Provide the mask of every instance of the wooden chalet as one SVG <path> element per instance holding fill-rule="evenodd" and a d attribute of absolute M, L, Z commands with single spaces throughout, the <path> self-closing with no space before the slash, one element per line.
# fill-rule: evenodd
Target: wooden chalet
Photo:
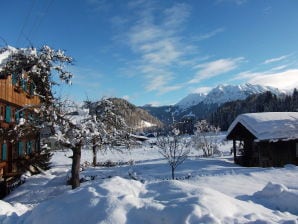
<path fill-rule="evenodd" d="M 266 112 L 262 113 L 251 113 L 239 115 L 229 127 L 226 138 L 229 140 L 233 140 L 233 151 L 235 163 L 245 166 L 276 167 L 284 166 L 286 164 L 293 164 L 298 165 L 298 112 Z"/>
<path fill-rule="evenodd" d="M 25 105 L 39 105 L 39 97 L 33 95 L 34 85 L 27 78 L 25 74 L 23 77 L 17 77 L 13 75 L 6 75 L 0 74 L 0 130 L 1 128 L 5 131 L 0 133 L 0 198 L 7 194 L 10 188 L 10 185 L 15 185 L 15 181 L 17 178 L 23 171 L 19 165 L 19 160 L 27 158 L 36 151 L 39 151 L 39 133 L 34 132 L 30 133 L 21 139 L 5 134 L 9 130 L 13 129 L 18 122 L 23 118 L 28 119 L 33 119 L 33 111 L 29 109 L 24 109 Z"/>

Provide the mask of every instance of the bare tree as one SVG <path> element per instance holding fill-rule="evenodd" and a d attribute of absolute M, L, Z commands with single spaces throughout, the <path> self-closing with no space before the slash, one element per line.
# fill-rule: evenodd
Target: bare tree
<path fill-rule="evenodd" d="M 174 135 L 161 136 L 157 138 L 157 145 L 159 148 L 159 153 L 168 161 L 169 165 L 171 168 L 172 179 L 175 179 L 175 171 L 178 166 L 184 162 L 190 152 L 189 146 L 189 142 L 188 142 L 178 135 L 179 133 L 175 128 L 174 133 Z"/>
<path fill-rule="evenodd" d="M 206 120 L 201 120 L 196 123 L 195 126 L 196 129 L 193 138 L 192 136 L 192 141 L 195 149 L 199 151 L 201 150 L 203 151 L 203 155 L 206 157 L 213 156 L 214 152 L 218 150 L 218 134 L 220 130 L 220 128 L 214 126 L 209 124 Z"/>

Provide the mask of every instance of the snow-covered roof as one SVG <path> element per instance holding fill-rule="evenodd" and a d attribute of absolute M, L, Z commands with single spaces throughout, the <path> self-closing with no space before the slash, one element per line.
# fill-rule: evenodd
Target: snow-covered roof
<path fill-rule="evenodd" d="M 230 126 L 228 130 L 227 137 L 239 122 L 241 124 L 257 138 L 257 140 L 278 140 L 282 139 L 286 140 L 293 139 L 298 139 L 298 112 L 264 112 L 262 113 L 252 113 L 242 114 L 237 117 Z"/>
<path fill-rule="evenodd" d="M 16 49 L 11 47 L 7 47 L 0 50 L 0 70 L 1 72 L 1 68 L 5 63 L 11 54 L 11 53 Z"/>
<path fill-rule="evenodd" d="M 11 46 L 8 46 L 1 49 L 0 50 L 0 72 L 1 70 L 1 69 L 7 61 L 12 54 L 15 53 L 22 52 L 24 54 L 31 55 L 36 54 L 36 49 L 32 48 L 22 48 L 18 49 Z"/>

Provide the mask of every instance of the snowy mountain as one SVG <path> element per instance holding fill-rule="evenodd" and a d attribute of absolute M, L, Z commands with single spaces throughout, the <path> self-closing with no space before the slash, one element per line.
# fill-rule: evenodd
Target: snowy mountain
<path fill-rule="evenodd" d="M 207 94 L 208 93 L 194 93 L 190 94 L 178 102 L 175 106 L 177 106 L 181 109 L 185 109 L 198 104 L 204 100 L 206 98 Z"/>
<path fill-rule="evenodd" d="M 245 84 L 239 85 L 219 85 L 211 90 L 208 94 L 191 94 L 187 96 L 174 105 L 168 106 L 155 107 L 148 105 L 141 107 L 160 120 L 166 124 L 170 124 L 174 121 L 177 121 L 184 117 L 188 117 L 190 113 L 197 119 L 205 119 L 218 108 L 218 107 L 227 102 L 246 99 L 246 98 L 255 94 L 260 94 L 264 93 L 268 91 L 278 96 L 285 93 L 276 88 L 263 86 L 259 85 Z"/>
<path fill-rule="evenodd" d="M 277 88 L 258 85 L 246 84 L 243 84 L 239 85 L 219 85 L 210 91 L 202 102 L 206 104 L 223 104 L 223 103 L 237 100 L 241 100 L 244 99 L 253 94 L 258 94 L 263 93 L 269 91 L 276 95 L 280 95 L 281 91 Z"/>
<path fill-rule="evenodd" d="M 234 85 L 223 85 L 221 84 L 211 90 L 208 94 L 200 93 L 196 93 L 190 94 L 178 102 L 175 106 L 179 107 L 179 109 L 184 110 L 193 106 L 197 105 L 202 102 L 204 104 L 221 104 L 232 101 L 244 99 L 253 94 L 259 94 L 264 92 L 269 91 L 276 95 L 280 95 L 282 93 L 279 89 L 272 87 L 257 85 L 248 84 Z"/>

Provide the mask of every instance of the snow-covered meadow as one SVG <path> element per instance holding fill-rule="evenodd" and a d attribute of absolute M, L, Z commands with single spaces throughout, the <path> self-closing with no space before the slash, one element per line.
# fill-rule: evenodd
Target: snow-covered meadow
<path fill-rule="evenodd" d="M 211 158 L 202 158 L 197 156 L 197 152 L 193 151 L 185 162 L 177 168 L 176 173 L 177 180 L 170 180 L 171 176 L 167 161 L 163 159 L 156 148 L 149 145 L 121 153 L 117 151 L 109 151 L 104 154 L 98 154 L 98 160 L 102 162 L 109 160 L 116 162 L 135 161 L 129 165 L 110 167 L 87 167 L 81 172 L 81 176 L 92 180 L 82 183 L 80 187 L 74 190 L 69 186 L 65 185 L 71 164 L 70 151 L 56 151 L 52 159 L 53 167 L 44 173 L 26 178 L 26 182 L 15 190 L 0 203 L 0 223 L 9 224 L 23 223 L 28 224 L 53 223 L 57 224 L 106 223 L 150 223 L 154 224 L 165 223 L 273 223 L 298 223 L 298 168 L 290 164 L 283 168 L 245 168 L 234 164 L 231 154 L 229 155 L 231 144 L 225 144 L 220 147 L 224 156 Z M 82 163 L 92 162 L 92 152 L 85 149 L 82 153 Z"/>

